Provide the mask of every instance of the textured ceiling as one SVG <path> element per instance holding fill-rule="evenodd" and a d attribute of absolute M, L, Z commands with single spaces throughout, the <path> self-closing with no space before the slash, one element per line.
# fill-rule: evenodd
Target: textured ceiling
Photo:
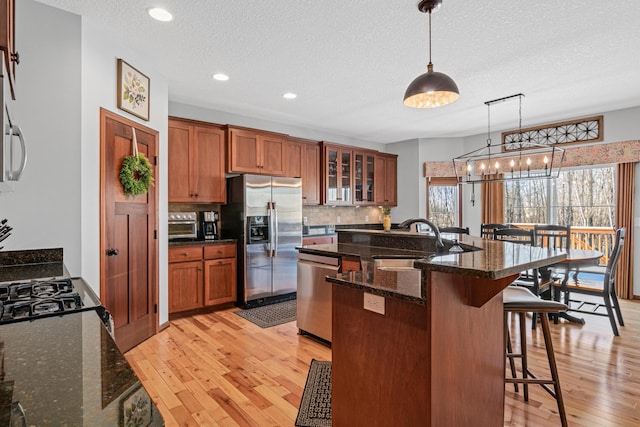
<path fill-rule="evenodd" d="M 487 108 L 483 102 L 523 92 L 523 126 L 578 117 L 640 104 L 640 0 L 553 0 L 531 1 L 495 0 L 481 3 L 467 0 L 444 0 L 441 8 L 432 15 L 433 69 L 450 75 L 460 88 L 460 99 L 454 104 L 431 110 L 412 110 L 401 104 L 405 89 L 416 76 L 426 71 L 428 48 L 428 16 L 417 11 L 417 0 L 80 0 L 39 0 L 40 2 L 84 16 L 125 36 L 133 48 L 151 58 L 169 81 L 169 100 L 221 110 L 383 143 L 419 138 L 461 136 L 486 132 Z M 508 102 L 491 108 L 491 125 L 494 129 L 518 127 L 517 102 Z M 170 23 L 155 22 L 146 13 L 146 7 L 163 6 L 175 16 Z M 226 84 L 212 80 L 211 74 L 222 71 L 232 77 Z M 288 102 L 280 96 L 289 90 L 298 94 L 298 98 Z M 126 59 L 135 66 L 135 57 Z"/>

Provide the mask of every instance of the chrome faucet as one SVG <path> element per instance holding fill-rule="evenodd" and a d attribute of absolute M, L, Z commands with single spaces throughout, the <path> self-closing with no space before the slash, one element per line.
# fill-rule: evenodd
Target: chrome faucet
<path fill-rule="evenodd" d="M 436 238 L 436 249 L 438 253 L 444 250 L 445 246 L 442 240 L 439 228 L 438 229 L 437 225 L 429 220 L 420 218 L 413 218 L 404 221 L 398 225 L 398 229 L 410 229 L 411 225 L 417 223 L 423 223 L 428 225 L 432 230 Z"/>

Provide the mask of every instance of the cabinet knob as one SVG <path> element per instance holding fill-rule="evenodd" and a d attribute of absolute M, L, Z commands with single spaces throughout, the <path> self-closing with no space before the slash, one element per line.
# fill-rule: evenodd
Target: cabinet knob
<path fill-rule="evenodd" d="M 187 254 L 189 253 L 185 252 L 184 251 L 183 256 L 187 257 L 189 255 Z"/>

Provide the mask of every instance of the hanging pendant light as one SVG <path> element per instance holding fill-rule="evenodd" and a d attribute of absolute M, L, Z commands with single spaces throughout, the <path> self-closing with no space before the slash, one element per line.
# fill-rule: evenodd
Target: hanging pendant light
<path fill-rule="evenodd" d="M 459 91 L 455 82 L 447 75 L 443 73 L 433 71 L 433 65 L 431 61 L 431 13 L 439 8 L 442 4 L 442 0 L 421 0 L 418 5 L 418 8 L 421 12 L 429 14 L 429 62 L 427 68 L 427 72 L 419 76 L 410 84 L 405 93 L 403 105 L 413 108 L 432 108 L 446 105 L 456 101 L 459 97 Z"/>

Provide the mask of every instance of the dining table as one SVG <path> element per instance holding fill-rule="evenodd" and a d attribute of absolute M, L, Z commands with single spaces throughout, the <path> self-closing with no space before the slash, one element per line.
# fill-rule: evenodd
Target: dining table
<path fill-rule="evenodd" d="M 578 275 L 581 268 L 597 266 L 604 253 L 596 250 L 568 249 L 566 258 L 556 263 L 549 265 L 545 272 L 541 271 L 542 276 L 548 275 L 549 279 L 554 272 L 557 274 L 561 272 L 562 278 L 560 282 L 562 286 L 566 285 L 571 278 L 577 283 L 578 279 Z M 571 315 L 567 312 L 561 312 L 558 316 L 575 323 L 584 324 L 586 320 Z M 553 300 L 560 301 L 561 293 L 557 286 L 553 286 L 551 294 Z M 557 323 L 557 317 L 554 322 Z"/>

